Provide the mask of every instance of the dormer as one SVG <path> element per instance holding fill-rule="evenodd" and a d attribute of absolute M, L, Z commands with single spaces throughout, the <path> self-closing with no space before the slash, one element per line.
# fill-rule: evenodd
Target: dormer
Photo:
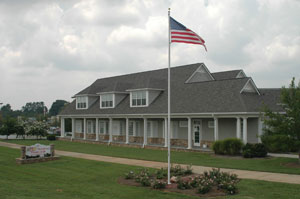
<path fill-rule="evenodd" d="M 246 83 L 240 92 L 241 93 L 258 93 L 256 94 L 260 95 L 260 93 L 255 84 L 253 80 L 250 78 Z"/>
<path fill-rule="evenodd" d="M 130 89 L 126 91 L 130 92 L 130 107 L 148 107 L 159 95 L 163 90 L 164 89 L 146 88 L 143 88 L 139 89 Z"/>
<path fill-rule="evenodd" d="M 76 109 L 79 110 L 84 109 L 88 109 L 97 99 L 97 95 L 83 94 L 79 94 L 81 95 L 76 95 L 72 97 L 76 99 Z"/>
<path fill-rule="evenodd" d="M 243 78 L 247 77 L 243 70 L 242 70 L 237 74 L 236 78 Z"/>
<path fill-rule="evenodd" d="M 100 109 L 114 108 L 125 98 L 128 93 L 124 92 L 120 92 L 113 91 L 109 92 L 101 92 L 96 94 L 99 95 L 100 99 Z"/>
<path fill-rule="evenodd" d="M 197 69 L 188 79 L 185 83 L 189 83 L 200 82 L 210 81 L 215 80 L 213 76 L 211 74 L 207 68 L 204 64 L 201 64 Z"/>

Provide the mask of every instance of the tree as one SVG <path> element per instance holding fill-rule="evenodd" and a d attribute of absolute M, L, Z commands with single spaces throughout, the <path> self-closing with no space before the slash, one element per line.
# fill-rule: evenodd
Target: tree
<path fill-rule="evenodd" d="M 47 124 L 44 122 L 36 121 L 31 123 L 30 123 L 27 128 L 28 128 L 28 134 L 34 136 L 36 136 L 37 140 L 40 136 L 41 139 L 41 137 L 45 137 L 47 135 L 47 131 L 49 128 Z"/>
<path fill-rule="evenodd" d="M 11 108 L 10 104 L 5 104 L 7 105 L 3 105 L 1 109 L 1 113 L 4 119 L 5 118 L 12 117 L 13 115 L 13 110 Z"/>
<path fill-rule="evenodd" d="M 49 111 L 50 116 L 54 116 L 58 115 L 58 114 L 66 104 L 70 103 L 64 100 L 57 100 L 54 102 L 53 103 Z"/>
<path fill-rule="evenodd" d="M 8 139 L 8 136 L 14 134 L 16 134 L 17 130 L 16 128 L 17 124 L 17 121 L 15 119 L 11 118 L 8 118 L 4 120 L 3 125 L 0 129 L 0 133 L 1 135 L 5 135 L 7 136 L 6 138 Z"/>
<path fill-rule="evenodd" d="M 281 104 L 286 114 L 276 113 L 278 112 L 273 112 L 267 107 L 265 111 L 266 118 L 264 122 L 268 127 L 264 129 L 266 136 L 271 135 L 285 135 L 287 136 L 296 142 L 299 149 L 299 162 L 300 160 L 300 104 L 300 81 L 297 87 L 295 84 L 295 78 L 293 78 L 288 88 L 283 87 L 281 93 Z"/>
<path fill-rule="evenodd" d="M 25 130 L 23 125 L 17 125 L 16 127 L 15 125 L 16 133 L 17 136 L 16 137 L 17 139 L 20 135 L 24 140 L 25 138 Z"/>
<path fill-rule="evenodd" d="M 44 102 L 29 102 L 27 103 L 26 104 L 26 105 L 22 107 L 22 111 L 24 115 L 24 116 L 31 117 L 38 117 L 36 116 L 40 115 L 44 114 L 45 109 L 47 112 L 47 108 L 44 104 Z"/>

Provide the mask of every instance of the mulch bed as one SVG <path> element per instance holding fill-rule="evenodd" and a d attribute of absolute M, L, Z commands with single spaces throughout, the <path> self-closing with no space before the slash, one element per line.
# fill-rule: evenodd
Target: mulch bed
<path fill-rule="evenodd" d="M 211 191 L 205 194 L 203 194 L 197 193 L 197 189 L 190 189 L 182 190 L 177 188 L 177 183 L 173 183 L 171 184 L 166 186 L 166 188 L 162 189 L 154 189 L 150 187 L 144 187 L 145 188 L 156 190 L 159 190 L 165 192 L 172 192 L 179 193 L 187 195 L 202 197 L 211 197 L 224 196 L 228 195 L 222 190 L 220 190 L 215 187 L 212 188 Z M 124 177 L 120 177 L 118 180 L 118 183 L 124 185 L 139 187 L 143 187 L 140 183 L 137 182 L 133 179 L 125 179 Z M 195 175 L 190 175 L 188 176 L 182 177 L 182 180 L 184 180 L 184 178 L 189 178 Z"/>

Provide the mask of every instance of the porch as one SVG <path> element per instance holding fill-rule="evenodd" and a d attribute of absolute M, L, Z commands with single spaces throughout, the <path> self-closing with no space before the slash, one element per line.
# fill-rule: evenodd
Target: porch
<path fill-rule="evenodd" d="M 117 118 L 109 117 L 83 117 L 85 118 L 75 117 L 69 118 L 65 117 L 61 117 L 61 137 L 68 137 L 72 139 L 111 143 L 116 143 L 141 146 L 142 147 L 150 146 L 167 147 L 167 118 L 165 117 L 160 118 L 156 117 L 147 117 L 142 118 L 136 117 Z M 170 132 L 170 142 L 172 148 L 201 149 L 210 148 L 213 142 L 220 139 L 231 138 L 235 137 L 243 140 L 244 143 L 255 143 L 260 142 L 260 136 L 262 133 L 262 121 L 260 117 L 226 117 L 179 117 L 171 119 Z M 71 119 L 72 128 L 71 132 L 65 132 L 65 119 Z"/>

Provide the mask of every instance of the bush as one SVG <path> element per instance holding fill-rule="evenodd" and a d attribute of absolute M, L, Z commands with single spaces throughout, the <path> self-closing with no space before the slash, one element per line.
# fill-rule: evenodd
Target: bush
<path fill-rule="evenodd" d="M 256 143 L 258 144 L 254 144 L 253 148 L 254 152 L 254 157 L 266 157 L 267 155 L 267 149 L 264 144 L 260 143 Z"/>
<path fill-rule="evenodd" d="M 277 134 L 279 135 L 263 135 L 261 138 L 263 144 L 265 145 L 268 152 L 273 152 L 277 153 L 284 152 L 288 152 L 292 151 L 295 147 L 296 143 L 296 141 L 286 135 L 281 135 Z"/>
<path fill-rule="evenodd" d="M 229 138 L 227 139 L 226 139 L 214 142 L 213 147 L 213 151 L 214 149 L 215 154 L 228 155 L 236 155 L 240 154 L 241 150 L 243 146 L 243 142 L 239 139 L 235 138 Z"/>
<path fill-rule="evenodd" d="M 199 185 L 198 188 L 198 193 L 203 194 L 207 193 L 211 190 L 212 186 L 213 185 L 207 184 L 202 184 L 204 185 Z"/>
<path fill-rule="evenodd" d="M 164 189 L 165 188 L 167 183 L 163 181 L 155 180 L 153 183 L 152 187 L 155 189 Z"/>
<path fill-rule="evenodd" d="M 167 169 L 161 168 L 161 169 L 156 171 L 156 178 L 158 179 L 162 179 L 166 177 L 167 177 Z"/>
<path fill-rule="evenodd" d="M 140 182 L 142 186 L 151 186 L 151 182 L 149 177 L 147 176 L 142 177 L 140 178 Z"/>
<path fill-rule="evenodd" d="M 144 186 L 143 184 L 147 184 L 147 182 L 146 182 L 148 178 L 149 183 L 151 183 L 150 182 L 149 178 L 150 174 L 148 170 L 149 169 L 141 169 L 139 173 L 136 175 L 135 176 L 135 181 L 138 182 L 139 182 Z M 147 185 L 149 186 L 151 185 Z"/>
<path fill-rule="evenodd" d="M 56 140 L 56 136 L 52 134 L 51 135 L 47 135 L 47 140 Z"/>
<path fill-rule="evenodd" d="M 181 176 L 185 174 L 185 172 L 184 168 L 183 168 L 179 165 L 172 166 L 174 165 L 172 165 L 170 169 L 170 172 L 172 176 Z"/>
<path fill-rule="evenodd" d="M 213 144 L 212 148 L 216 155 L 217 154 L 223 154 L 222 151 L 221 147 L 222 141 L 218 140 L 220 141 L 215 141 Z"/>
<path fill-rule="evenodd" d="M 133 171 L 128 172 L 130 173 L 125 173 L 125 179 L 134 179 L 135 177 L 135 175 Z"/>
<path fill-rule="evenodd" d="M 182 181 L 181 179 L 179 180 L 178 180 L 177 184 L 177 188 L 183 190 L 187 189 L 191 189 L 192 187 L 190 183 L 191 182 L 186 181 Z"/>

